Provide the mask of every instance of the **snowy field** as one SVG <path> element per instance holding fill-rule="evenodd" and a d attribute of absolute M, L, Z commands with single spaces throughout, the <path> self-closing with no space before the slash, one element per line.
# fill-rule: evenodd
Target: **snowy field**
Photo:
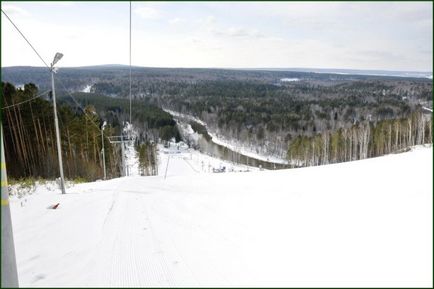
<path fill-rule="evenodd" d="M 192 169 L 182 157 L 171 157 L 167 179 L 162 176 L 148 177 L 135 176 L 78 185 L 68 188 L 65 196 L 58 191 L 39 189 L 21 205 L 22 199 L 12 198 L 11 205 L 20 286 L 44 287 L 54 286 L 245 286 L 334 287 L 338 286 L 415 287 L 432 287 L 433 230 L 432 167 L 432 147 L 415 149 L 411 152 L 340 164 L 289 170 L 242 172 L 214 174 Z M 47 209 L 51 204 L 60 203 L 58 210 Z"/>

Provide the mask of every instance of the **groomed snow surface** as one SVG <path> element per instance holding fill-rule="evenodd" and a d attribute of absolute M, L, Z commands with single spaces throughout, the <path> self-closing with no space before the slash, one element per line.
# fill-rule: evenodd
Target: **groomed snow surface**
<path fill-rule="evenodd" d="M 44 287 L 49 286 L 210 286 L 363 287 L 432 287 L 433 230 L 432 167 L 432 147 L 423 147 L 410 152 L 348 163 L 289 170 L 222 173 L 191 172 L 183 175 L 188 167 L 182 157 L 171 157 L 167 179 L 162 175 L 151 177 L 136 176 L 76 185 L 67 189 L 67 195 L 61 195 L 59 191 L 37 189 L 21 206 L 22 199 L 12 198 L 11 207 L 20 286 Z M 57 210 L 46 208 L 60 202 Z"/>

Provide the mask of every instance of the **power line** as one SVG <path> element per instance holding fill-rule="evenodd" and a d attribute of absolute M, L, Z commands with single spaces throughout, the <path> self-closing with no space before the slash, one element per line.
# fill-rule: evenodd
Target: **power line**
<path fill-rule="evenodd" d="M 1 108 L 4 109 L 8 109 L 22 104 L 25 103 L 29 102 L 46 94 L 51 90 L 48 90 L 30 99 L 22 101 L 23 102 L 15 103 L 14 104 Z"/>
<path fill-rule="evenodd" d="M 1 9 L 1 11 L 7 18 L 11 23 L 14 26 L 24 39 L 30 46 L 37 55 L 45 65 L 48 68 L 50 68 L 44 60 L 33 46 L 20 30 L 14 23 L 6 13 Z"/>
<path fill-rule="evenodd" d="M 8 19 L 20 34 L 33 50 L 44 64 L 47 68 L 51 71 L 50 67 L 44 60 L 34 47 L 20 30 L 14 23 L 6 13 L 2 10 L 1 9 L 2 12 Z M 57 81 L 60 82 L 64 89 L 67 93 L 72 99 L 78 107 L 82 110 L 86 117 L 90 120 L 90 119 L 85 111 L 76 100 L 69 92 L 60 80 Z M 96 127 L 100 130 L 100 129 L 97 125 L 92 122 Z M 2 109 L 9 108 L 7 107 L 6 107 Z M 15 104 L 13 105 L 17 105 L 19 104 Z"/>
<path fill-rule="evenodd" d="M 66 88 L 64 84 L 58 79 L 57 80 L 62 86 L 67 94 L 81 110 L 85 116 L 89 120 L 90 120 L 93 125 L 98 128 L 98 129 L 102 134 L 102 132 L 98 125 L 96 125 L 93 121 L 80 104 L 72 95 Z"/>
<path fill-rule="evenodd" d="M 30 42 L 20 30 L 6 13 L 1 9 L 2 12 L 7 18 L 15 28 L 29 45 L 39 58 L 50 71 L 52 71 L 50 67 L 44 60 L 38 52 Z M 62 86 L 66 92 L 67 94 L 82 111 L 87 119 L 92 121 L 91 122 L 102 133 L 102 132 L 98 125 L 95 124 L 80 104 L 72 95 L 66 88 L 65 86 L 60 79 L 56 79 Z M 131 0 L 130 2 L 130 124 L 131 122 Z M 2 109 L 9 108 L 9 106 L 4 108 Z M 107 135 L 105 137 L 108 139 Z M 13 105 L 17 105 L 19 104 L 15 104 Z M 29 101 L 31 100 L 26 100 Z"/>
<path fill-rule="evenodd" d="M 7 18 L 15 28 L 29 45 L 39 58 L 49 70 L 53 73 L 52 68 L 48 65 L 34 47 L 10 18 L 1 8 L 2 13 L 7 17 Z M 66 88 L 64 84 L 60 81 L 60 82 L 62 86 L 66 92 L 80 109 L 82 110 L 86 118 L 87 118 L 92 121 L 91 122 L 101 133 L 103 136 L 103 130 L 90 119 L 88 115 L 84 109 L 83 109 L 79 103 Z M 131 122 L 131 0 L 130 3 L 130 49 L 129 53 L 130 63 L 130 124 Z M 53 90 L 54 88 L 54 78 L 51 79 L 53 79 Z M 109 137 L 105 136 L 109 141 L 110 141 Z M 60 143 L 59 139 L 58 141 L 58 145 Z M 29 100 L 28 100 L 24 102 L 31 101 Z M 55 116 L 56 117 L 57 116 L 57 112 Z M 62 156 L 59 156 L 59 160 L 60 158 Z M 13 105 L 17 105 L 19 104 L 15 104 Z M 4 108 L 8 108 L 10 107 L 6 107 Z M 54 119 L 56 119 L 57 122 L 57 118 Z M 123 158 L 123 153 L 122 156 Z M 52 75 L 53 78 L 53 74 Z"/>
<path fill-rule="evenodd" d="M 45 65 L 49 70 L 50 68 L 35 48 L 21 31 L 9 17 L 2 9 L 3 14 L 4 14 L 24 39 L 30 46 L 39 58 Z M 85 116 L 86 117 L 90 120 L 91 120 L 86 112 L 81 106 L 75 98 L 69 92 L 60 80 L 61 79 L 57 79 L 63 87 L 66 92 L 80 109 L 82 110 Z M 48 92 L 45 92 L 40 95 L 31 99 L 21 102 L 23 103 L 29 101 L 30 101 Z M 15 104 L 2 108 L 3 109 L 9 108 L 13 106 L 21 104 L 21 103 L 17 103 L 19 104 Z M 101 131 L 101 129 L 92 121 L 91 121 L 95 126 L 96 127 Z"/>

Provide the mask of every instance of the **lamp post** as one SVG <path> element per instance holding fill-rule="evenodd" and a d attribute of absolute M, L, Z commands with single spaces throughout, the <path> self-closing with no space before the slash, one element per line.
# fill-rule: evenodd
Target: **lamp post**
<path fill-rule="evenodd" d="M 55 74 L 57 70 L 54 66 L 63 56 L 63 54 L 61 53 L 56 53 L 50 68 L 51 71 L 52 85 L 53 107 L 54 111 L 55 126 L 57 143 L 58 158 L 59 162 L 60 178 L 61 180 L 60 187 L 63 195 L 64 194 L 66 193 L 65 188 L 64 181 L 63 166 L 61 150 L 61 143 L 59 130 L 58 121 L 56 102 L 55 90 L 54 81 L 54 74 Z"/>
<path fill-rule="evenodd" d="M 106 180 L 106 169 L 105 158 L 104 141 L 103 132 L 105 127 L 107 123 L 105 120 L 101 128 L 101 133 L 102 149 L 103 168 L 104 174 L 104 178 L 102 179 Z"/>

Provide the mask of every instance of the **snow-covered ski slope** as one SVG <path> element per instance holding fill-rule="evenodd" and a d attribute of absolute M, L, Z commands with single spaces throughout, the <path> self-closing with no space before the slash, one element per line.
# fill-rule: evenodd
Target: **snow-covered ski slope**
<path fill-rule="evenodd" d="M 12 212 L 20 286 L 247 286 L 334 287 L 338 286 L 415 287 L 432 286 L 433 231 L 432 166 L 432 147 L 415 149 L 411 152 L 347 163 L 299 169 L 275 171 L 238 172 L 221 174 L 201 173 L 177 176 L 170 172 L 165 181 L 163 176 L 147 177 L 128 177 L 79 185 L 69 188 L 66 195 L 60 195 L 58 191 L 40 190 L 28 197 L 22 208 L 18 199 L 12 199 Z M 46 207 L 60 202 L 58 210 L 51 210 Z M 181 158 L 172 158 L 171 163 L 186 162 Z"/>

